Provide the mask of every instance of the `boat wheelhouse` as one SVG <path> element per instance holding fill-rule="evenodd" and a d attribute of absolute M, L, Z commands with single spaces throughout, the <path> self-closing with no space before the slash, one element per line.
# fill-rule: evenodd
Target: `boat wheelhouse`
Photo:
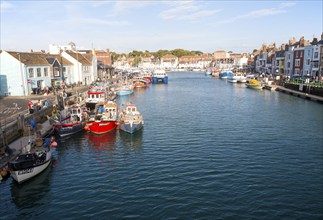
<path fill-rule="evenodd" d="M 100 102 L 105 102 L 107 97 L 106 90 L 102 88 L 98 88 L 96 87 L 91 89 L 87 92 L 86 103 L 86 107 L 90 109 L 91 110 L 95 109 L 95 105 L 99 103 Z"/>

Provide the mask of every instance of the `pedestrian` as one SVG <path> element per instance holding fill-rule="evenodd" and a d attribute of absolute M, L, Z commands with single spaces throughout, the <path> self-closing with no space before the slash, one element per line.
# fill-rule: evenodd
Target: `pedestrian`
<path fill-rule="evenodd" d="M 29 114 L 33 114 L 34 112 L 34 106 L 32 102 L 30 101 L 29 100 L 28 106 Z"/>
<path fill-rule="evenodd" d="M 41 110 L 42 106 L 42 104 L 41 100 L 38 100 L 37 107 L 36 106 L 37 110 L 37 111 Z"/>
<path fill-rule="evenodd" d="M 44 107 L 46 107 L 46 109 L 49 105 L 48 101 L 46 99 L 44 102 Z"/>

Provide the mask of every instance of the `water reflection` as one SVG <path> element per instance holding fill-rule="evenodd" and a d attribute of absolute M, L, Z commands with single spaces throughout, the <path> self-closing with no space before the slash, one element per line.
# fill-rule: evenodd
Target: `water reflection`
<path fill-rule="evenodd" d="M 91 146 L 94 146 L 95 150 L 101 151 L 106 150 L 113 150 L 116 142 L 116 134 L 117 134 L 116 130 L 114 130 L 107 133 L 101 135 L 97 135 L 92 133 L 86 133 L 84 136 Z"/>
<path fill-rule="evenodd" d="M 136 148 L 138 149 L 142 147 L 142 143 L 144 128 L 141 129 L 132 134 L 125 132 L 121 130 L 119 130 L 120 138 L 123 144 L 128 147 L 132 148 Z"/>
<path fill-rule="evenodd" d="M 135 95 L 138 97 L 141 97 L 146 91 L 147 93 L 148 88 L 149 89 L 148 85 L 147 87 L 141 88 L 134 88 Z"/>
<path fill-rule="evenodd" d="M 38 206 L 42 205 L 41 201 L 46 195 L 50 190 L 50 185 L 51 165 L 41 173 L 26 182 L 19 184 L 17 182 L 13 181 L 11 185 L 11 193 L 12 199 L 15 205 L 20 208 L 35 208 Z"/>

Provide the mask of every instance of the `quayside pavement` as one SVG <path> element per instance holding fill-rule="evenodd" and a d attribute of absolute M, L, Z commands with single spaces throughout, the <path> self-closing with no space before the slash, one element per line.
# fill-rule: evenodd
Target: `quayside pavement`
<path fill-rule="evenodd" d="M 50 103 L 48 109 L 44 108 L 39 112 L 35 112 L 41 115 L 39 116 L 44 118 L 44 115 L 48 115 L 47 113 L 51 111 L 53 104 L 57 104 L 57 96 L 52 93 L 46 96 L 42 95 L 33 95 L 25 97 L 2 97 L 0 100 L 1 133 L 2 150 L 1 148 L 0 152 L 0 170 L 6 166 L 9 161 L 13 159 L 21 152 L 23 147 L 27 145 L 30 140 L 33 146 L 37 139 L 44 139 L 47 134 L 52 130 L 52 126 L 50 124 L 48 120 L 46 120 L 42 123 L 38 123 L 37 126 L 36 132 L 32 130 L 30 126 L 23 125 L 22 136 L 12 141 L 8 141 L 7 137 L 8 129 L 12 124 L 18 124 L 18 118 L 31 116 L 28 111 L 28 101 L 36 102 L 40 99 L 43 103 L 46 99 Z M 65 90 L 66 93 L 70 93 L 72 97 L 82 93 L 88 90 L 90 86 L 84 86 L 71 88 Z M 9 148 L 5 149 L 7 145 Z"/>
<path fill-rule="evenodd" d="M 311 94 L 298 91 L 290 89 L 280 86 L 276 86 L 276 91 L 277 91 L 292 95 L 302 98 L 307 99 L 309 100 L 318 102 L 323 104 L 323 97 Z"/>

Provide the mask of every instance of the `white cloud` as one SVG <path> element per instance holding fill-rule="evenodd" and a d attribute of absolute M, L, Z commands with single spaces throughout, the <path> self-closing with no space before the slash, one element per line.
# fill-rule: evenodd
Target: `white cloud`
<path fill-rule="evenodd" d="M 192 1 L 181 1 L 177 2 L 166 2 L 171 8 L 167 10 L 165 10 L 160 13 L 161 18 L 165 20 L 190 20 L 192 21 L 209 16 L 210 16 L 221 11 L 222 10 L 203 10 L 201 6 L 200 5 L 196 5 L 196 2 Z"/>
<path fill-rule="evenodd" d="M 221 24 L 225 24 L 232 23 L 239 20 L 243 19 L 256 18 L 262 17 L 275 15 L 278 14 L 286 13 L 287 12 L 286 10 L 271 8 L 273 9 L 263 9 L 252 11 L 246 14 L 245 14 L 230 18 L 230 19 L 219 22 Z"/>
<path fill-rule="evenodd" d="M 10 3 L 6 1 L 1 1 L 0 6 L 0 8 L 1 12 L 2 12 L 8 9 L 13 8 L 13 5 Z"/>
<path fill-rule="evenodd" d="M 282 8 L 291 7 L 297 4 L 294 2 L 283 2 L 282 4 L 281 2 L 279 6 Z"/>
<path fill-rule="evenodd" d="M 191 13 L 198 10 L 196 6 L 190 5 L 181 5 L 175 8 L 169 9 L 162 12 L 161 12 L 160 16 L 161 14 L 162 19 L 168 20 L 177 18 L 177 19 L 183 16 L 183 14 L 185 15 L 189 13 Z"/>

